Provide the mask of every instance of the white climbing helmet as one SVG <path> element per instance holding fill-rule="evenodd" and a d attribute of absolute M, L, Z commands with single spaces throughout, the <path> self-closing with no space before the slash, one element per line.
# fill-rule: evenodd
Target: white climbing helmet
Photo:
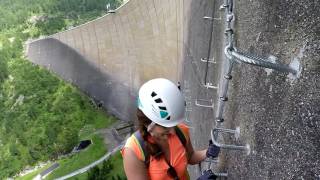
<path fill-rule="evenodd" d="M 161 78 L 156 78 L 158 79 L 153 79 L 145 83 L 140 87 L 138 97 L 138 108 L 152 121 L 162 126 L 167 127 L 171 127 L 175 126 L 180 123 L 184 120 L 185 108 L 185 103 L 184 98 L 177 86 L 169 80 Z"/>

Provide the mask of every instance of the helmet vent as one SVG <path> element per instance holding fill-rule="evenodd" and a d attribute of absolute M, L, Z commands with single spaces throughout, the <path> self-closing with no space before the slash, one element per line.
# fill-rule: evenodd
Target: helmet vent
<path fill-rule="evenodd" d="M 163 102 L 161 98 L 160 98 L 153 100 L 157 103 L 162 103 Z"/>
<path fill-rule="evenodd" d="M 170 120 L 170 116 L 169 115 L 166 119 L 166 120 Z"/>
<path fill-rule="evenodd" d="M 159 106 L 159 109 L 163 110 L 167 110 L 166 107 L 162 106 Z"/>
<path fill-rule="evenodd" d="M 151 95 L 153 97 L 155 97 L 157 94 L 154 92 L 152 92 Z"/>

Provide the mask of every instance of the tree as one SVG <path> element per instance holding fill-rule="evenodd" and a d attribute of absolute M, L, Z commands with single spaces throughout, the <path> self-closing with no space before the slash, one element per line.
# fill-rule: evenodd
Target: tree
<path fill-rule="evenodd" d="M 100 170 L 99 167 L 96 166 L 92 168 L 88 173 L 88 180 L 97 180 L 98 179 L 100 174 Z"/>
<path fill-rule="evenodd" d="M 101 170 L 103 174 L 108 175 L 113 169 L 113 165 L 111 160 L 109 158 L 107 161 L 103 161 L 102 169 Z"/>

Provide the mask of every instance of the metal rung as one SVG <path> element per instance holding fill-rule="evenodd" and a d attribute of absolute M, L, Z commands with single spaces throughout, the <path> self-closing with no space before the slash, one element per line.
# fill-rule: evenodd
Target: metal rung
<path fill-rule="evenodd" d="M 204 88 L 211 89 L 218 89 L 218 86 L 215 86 L 211 83 L 208 82 L 202 86 L 206 87 Z"/>
<path fill-rule="evenodd" d="M 246 151 L 249 156 L 250 152 L 250 147 L 249 145 L 243 146 L 236 145 L 232 144 L 225 144 L 219 143 L 217 139 L 218 137 L 218 133 L 223 132 L 221 133 L 225 133 L 234 134 L 235 138 L 238 139 L 240 135 L 240 129 L 238 126 L 235 130 L 231 129 L 219 128 L 215 128 L 211 130 L 211 137 L 213 144 L 214 144 L 219 147 L 224 149 L 237 150 L 241 150 Z"/>
<path fill-rule="evenodd" d="M 185 113 L 185 123 L 186 121 L 188 126 L 190 125 L 187 123 L 191 123 L 190 122 L 189 118 L 191 113 L 187 111 Z"/>
<path fill-rule="evenodd" d="M 216 158 L 207 158 L 202 162 L 208 162 L 207 170 L 208 170 L 212 171 L 211 166 L 212 162 L 214 164 L 218 164 L 219 162 L 220 161 Z M 219 177 L 227 177 L 228 175 L 228 173 L 217 172 L 213 172 L 213 174 Z M 203 173 L 201 166 L 201 161 L 199 164 L 199 170 L 201 173 L 202 175 Z"/>
<path fill-rule="evenodd" d="M 207 60 L 209 59 L 207 58 L 201 58 L 201 61 L 204 62 L 214 63 L 215 65 L 216 61 L 213 59 L 215 58 Z"/>
<path fill-rule="evenodd" d="M 228 173 L 214 173 L 216 176 L 221 177 L 228 177 Z"/>
<path fill-rule="evenodd" d="M 212 99 L 208 100 L 204 99 L 196 99 L 195 101 L 195 105 L 201 107 L 212 108 L 213 110 L 214 107 L 214 103 L 213 105 Z M 209 102 L 212 104 L 202 104 L 198 103 L 201 101 L 205 102 Z"/>
<path fill-rule="evenodd" d="M 186 101 L 186 106 L 185 110 L 188 112 L 191 112 L 192 110 L 192 102 L 188 101 Z M 191 97 L 190 98 L 191 100 Z"/>
<path fill-rule="evenodd" d="M 212 172 L 212 171 L 211 169 L 207 169 L 206 171 L 209 171 L 207 170 L 211 171 L 214 175 L 218 177 L 228 177 L 228 173 L 216 172 Z M 200 170 L 200 171 L 203 176 L 204 172 Z M 200 166 L 199 168 L 201 168 Z"/>
<path fill-rule="evenodd" d="M 217 18 L 210 17 L 208 16 L 204 16 L 203 19 L 208 20 L 212 20 L 210 21 L 217 20 L 221 20 L 222 18 L 221 17 Z"/>
<path fill-rule="evenodd" d="M 211 167 L 212 163 L 217 164 L 219 162 L 218 159 L 210 157 L 206 159 L 206 163 L 207 161 L 208 163 L 207 169 L 211 169 Z"/>
<path fill-rule="evenodd" d="M 204 162 L 213 163 L 217 164 L 219 162 L 218 159 L 208 158 L 207 157 L 204 161 Z"/>

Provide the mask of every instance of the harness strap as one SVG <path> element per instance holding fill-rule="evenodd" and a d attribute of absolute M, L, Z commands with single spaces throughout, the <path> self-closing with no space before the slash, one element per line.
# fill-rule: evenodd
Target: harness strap
<path fill-rule="evenodd" d="M 144 162 L 147 167 L 148 167 L 149 163 L 149 161 L 150 157 L 148 151 L 146 149 L 145 143 L 144 139 L 143 139 L 141 134 L 140 131 L 136 131 L 134 134 L 135 138 L 138 140 L 138 144 L 140 147 L 141 152 L 142 150 L 142 154 L 144 157 Z"/>
<path fill-rule="evenodd" d="M 174 128 L 177 135 L 181 143 L 183 144 L 184 148 L 186 148 L 186 138 L 184 134 L 181 129 L 177 126 L 174 127 Z"/>
<path fill-rule="evenodd" d="M 147 167 L 148 167 L 150 162 L 150 155 L 146 148 L 145 142 L 139 130 L 134 133 L 134 135 L 138 142 L 137 142 L 140 147 L 141 152 L 144 157 L 144 162 L 146 166 Z M 182 130 L 177 126 L 174 127 L 174 128 L 177 135 L 180 141 L 184 147 L 185 149 L 186 147 L 186 138 Z"/>

